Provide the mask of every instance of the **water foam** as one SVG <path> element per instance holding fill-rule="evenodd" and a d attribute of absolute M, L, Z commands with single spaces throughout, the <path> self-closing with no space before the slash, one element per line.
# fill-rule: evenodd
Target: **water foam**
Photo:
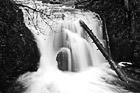
<path fill-rule="evenodd" d="M 35 37 L 40 51 L 41 56 L 39 64 L 39 67 L 37 72 L 29 73 L 27 73 L 19 77 L 18 81 L 22 83 L 27 89 L 24 93 L 103 93 L 129 93 L 129 91 L 123 89 L 122 87 L 114 85 L 107 83 L 108 82 L 112 82 L 118 78 L 115 77 L 117 77 L 115 73 L 112 69 L 110 69 L 109 65 L 106 61 L 103 56 L 97 48 L 95 44 L 91 42 L 90 38 L 87 35 L 82 28 L 81 26 L 80 28 L 79 20 L 82 20 L 89 26 L 100 41 L 103 44 L 102 28 L 100 22 L 97 18 L 93 18 L 93 13 L 89 12 L 81 12 L 76 14 L 66 13 L 65 16 L 64 20 L 57 20 L 53 27 L 54 32 L 50 29 L 44 29 L 47 31 L 44 33 L 51 33 L 53 34 L 45 34 L 45 35 L 41 33 L 38 35 L 37 33 L 42 31 L 42 29 L 36 29 L 28 23 L 31 22 L 26 18 L 29 17 L 24 9 L 22 9 L 24 16 L 26 26 L 31 30 Z M 61 51 L 65 51 L 68 55 L 68 71 L 62 71 L 58 69 L 58 63 L 56 60 L 57 54 Z M 39 18 L 37 19 L 42 28 L 49 28 L 48 25 L 44 24 L 40 16 L 38 16 Z"/>

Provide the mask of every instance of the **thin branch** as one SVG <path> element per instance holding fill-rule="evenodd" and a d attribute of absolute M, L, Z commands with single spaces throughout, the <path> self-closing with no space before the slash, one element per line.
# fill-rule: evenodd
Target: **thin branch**
<path fill-rule="evenodd" d="M 40 14 L 45 16 L 46 17 L 50 20 L 54 22 L 49 16 L 51 15 L 48 15 L 42 11 L 40 10 L 35 9 L 25 5 L 21 4 L 15 4 L 20 7 L 24 7 L 29 9 L 35 12 L 41 13 Z M 52 28 L 51 25 L 49 25 L 45 20 L 44 22 L 45 19 L 44 18 L 40 16 L 43 20 L 43 22 L 49 26 L 52 31 L 54 30 Z M 36 25 L 33 23 L 34 27 L 37 29 Z M 30 11 L 27 11 L 30 16 L 31 16 L 29 12 Z M 37 7 L 36 6 L 36 8 L 37 8 Z M 32 19 L 33 21 L 33 18 Z M 43 33 L 42 32 L 42 34 L 43 34 Z"/>
<path fill-rule="evenodd" d="M 87 1 L 83 1 L 74 3 L 74 5 L 78 5 L 86 3 L 90 1 L 91 0 L 85 0 Z"/>
<path fill-rule="evenodd" d="M 15 4 L 20 7 L 24 7 L 34 11 L 37 12 L 38 12 L 44 15 L 49 19 L 53 21 L 49 16 L 51 15 L 48 15 L 42 11 L 35 9 L 25 5 L 21 4 Z"/>
<path fill-rule="evenodd" d="M 105 18 L 103 16 L 103 30 L 105 37 L 106 42 L 107 50 L 110 56 L 111 56 L 111 51 L 110 46 L 109 42 L 110 43 L 109 37 L 107 29 L 106 22 Z"/>

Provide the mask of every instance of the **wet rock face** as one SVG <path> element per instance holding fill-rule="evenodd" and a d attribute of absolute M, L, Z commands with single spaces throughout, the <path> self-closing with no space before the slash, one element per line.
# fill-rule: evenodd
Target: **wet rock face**
<path fill-rule="evenodd" d="M 32 33 L 31 32 L 25 25 L 23 21 L 23 14 L 21 10 L 12 2 L 9 0 L 0 0 L 0 92 L 2 92 L 8 89 L 15 81 L 18 77 L 20 75 L 29 71 L 33 71 L 37 70 L 37 66 L 39 61 L 40 56 L 38 48 Z"/>
<path fill-rule="evenodd" d="M 68 71 L 68 55 L 67 51 L 63 50 L 64 51 L 60 51 L 57 55 L 56 60 L 58 63 L 58 68 L 63 71 Z"/>

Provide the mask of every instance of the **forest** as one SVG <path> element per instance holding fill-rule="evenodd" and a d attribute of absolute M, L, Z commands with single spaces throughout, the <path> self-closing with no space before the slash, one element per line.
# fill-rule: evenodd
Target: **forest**
<path fill-rule="evenodd" d="M 104 31 L 106 28 L 109 36 L 109 43 L 110 47 L 111 55 L 113 59 L 116 63 L 123 62 L 131 62 L 132 64 L 130 67 L 126 68 L 126 72 L 130 72 L 129 74 L 133 72 L 134 76 L 131 76 L 139 79 L 140 71 L 140 32 L 139 33 L 140 26 L 140 10 L 139 12 L 140 6 L 140 1 L 138 0 L 93 0 L 87 1 L 83 0 L 82 3 L 78 2 L 76 4 L 78 8 L 83 8 L 88 9 L 99 14 L 105 26 L 104 27 Z"/>
<path fill-rule="evenodd" d="M 107 31 L 109 38 L 109 46 L 110 54 L 113 59 L 116 63 L 123 62 L 129 62 L 133 65 L 129 65 L 124 68 L 122 68 L 127 74 L 129 76 L 133 79 L 137 81 L 137 82 L 140 81 L 140 27 L 140 1 L 138 0 L 74 0 L 76 1 L 68 0 L 54 0 L 54 1 L 55 2 L 62 4 L 70 3 L 72 2 L 75 7 L 75 8 L 80 9 L 89 10 L 93 12 L 95 12 L 99 14 L 103 22 L 103 28 L 104 34 L 106 30 Z M 19 76 L 28 71 L 36 71 L 40 55 L 35 42 L 34 38 L 29 30 L 25 25 L 23 21 L 23 14 L 16 3 L 14 1 L 10 0 L 0 0 L 0 77 L 0 93 L 7 93 L 5 92 L 8 87 L 11 92 L 10 87 L 15 85 L 15 89 L 25 90 L 21 86 L 17 87 L 18 84 L 13 84 L 17 78 Z M 45 3 L 52 2 L 53 0 L 41 0 Z"/>

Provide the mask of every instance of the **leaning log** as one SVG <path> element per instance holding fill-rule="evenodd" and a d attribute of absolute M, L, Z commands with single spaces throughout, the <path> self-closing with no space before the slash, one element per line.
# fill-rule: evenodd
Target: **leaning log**
<path fill-rule="evenodd" d="M 110 44 L 109 45 L 109 41 L 110 43 L 109 38 L 107 29 L 106 22 L 105 18 L 103 16 L 103 34 L 105 38 L 106 42 L 106 46 L 107 48 L 106 49 L 109 55 L 111 56 Z"/>
<path fill-rule="evenodd" d="M 137 81 L 125 76 L 125 75 L 122 71 L 120 67 L 121 66 L 119 66 L 113 61 L 112 57 L 111 57 L 103 46 L 93 33 L 92 30 L 90 30 L 86 24 L 81 20 L 80 21 L 81 28 L 82 26 L 83 28 L 89 35 L 98 48 L 106 59 L 107 59 L 110 65 L 115 71 L 120 79 L 126 83 L 128 88 L 129 86 L 133 88 L 134 88 L 135 91 L 139 91 L 138 93 L 140 92 L 139 86 L 140 86 L 140 82 Z"/>
<path fill-rule="evenodd" d="M 100 42 L 88 27 L 81 19 L 80 22 L 81 27 L 83 27 L 83 28 L 89 35 L 98 48 L 106 59 L 107 59 L 112 68 L 114 69 L 118 76 L 122 81 L 124 81 L 128 83 L 128 81 L 126 77 L 123 72 L 122 72 L 120 68 L 113 60 L 106 50 Z"/>

